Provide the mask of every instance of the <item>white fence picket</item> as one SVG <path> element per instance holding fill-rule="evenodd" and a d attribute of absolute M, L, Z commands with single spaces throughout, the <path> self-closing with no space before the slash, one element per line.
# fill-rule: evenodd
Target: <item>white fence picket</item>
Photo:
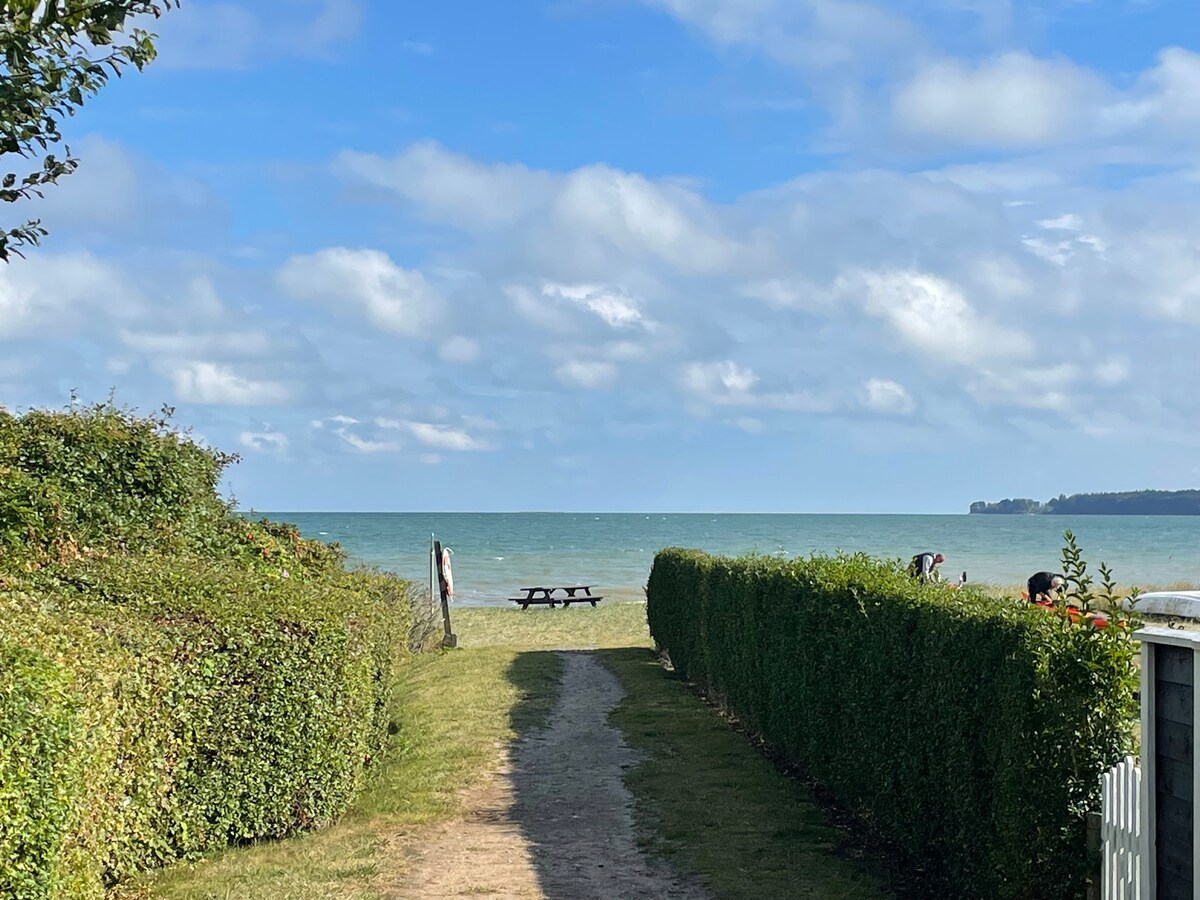
<path fill-rule="evenodd" d="M 1103 860 L 1102 873 L 1102 900 L 1141 900 L 1141 866 L 1145 864 L 1141 857 L 1141 819 L 1140 815 L 1141 773 L 1134 758 L 1127 757 L 1103 776 L 1101 836 Z"/>

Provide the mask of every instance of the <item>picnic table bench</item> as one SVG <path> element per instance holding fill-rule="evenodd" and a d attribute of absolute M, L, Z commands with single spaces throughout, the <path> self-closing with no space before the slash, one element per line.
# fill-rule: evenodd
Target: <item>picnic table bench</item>
<path fill-rule="evenodd" d="M 589 602 L 593 608 L 604 597 L 591 594 L 591 585 L 567 585 L 565 586 L 539 586 L 523 587 L 518 590 L 525 592 L 523 597 L 509 597 L 510 601 L 521 605 L 521 609 L 526 609 L 532 604 L 546 604 L 554 609 L 560 602 L 565 609 L 570 606 L 572 602 Z M 556 592 L 564 592 L 564 596 L 556 596 Z"/>

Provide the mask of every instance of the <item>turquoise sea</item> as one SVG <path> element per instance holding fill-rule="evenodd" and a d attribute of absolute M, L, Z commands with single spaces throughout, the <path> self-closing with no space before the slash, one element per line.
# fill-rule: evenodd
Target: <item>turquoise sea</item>
<path fill-rule="evenodd" d="M 690 547 L 721 554 L 761 553 L 792 557 L 818 551 L 864 551 L 876 556 L 908 558 L 924 550 L 944 553 L 943 575 L 951 580 L 965 570 L 970 581 L 1020 585 L 1035 570 L 1058 570 L 1063 529 L 1072 528 L 1092 571 L 1105 560 L 1121 584 L 1165 584 L 1184 582 L 1200 584 L 1200 517 L 732 514 L 429 513 L 304 513 L 264 513 L 297 524 L 307 536 L 341 543 L 354 561 L 370 564 L 422 582 L 428 579 L 428 551 L 431 533 L 452 549 L 456 602 L 502 606 L 516 588 L 531 584 L 590 583 L 611 594 L 634 596 L 645 584 L 655 551 L 668 546 Z"/>

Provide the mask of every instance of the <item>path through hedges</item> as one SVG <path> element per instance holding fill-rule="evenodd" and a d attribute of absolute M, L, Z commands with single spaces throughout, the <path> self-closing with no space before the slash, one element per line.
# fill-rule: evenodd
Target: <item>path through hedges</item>
<path fill-rule="evenodd" d="M 622 782 L 623 770 L 637 763 L 637 756 L 608 722 L 608 714 L 624 695 L 616 678 L 588 651 L 561 651 L 562 677 L 559 696 L 547 727 L 533 731 L 518 741 L 484 782 L 465 795 L 469 814 L 438 829 L 417 851 L 418 861 L 405 876 L 390 884 L 385 895 L 393 898 L 470 897 L 539 897 L 606 898 L 617 897 L 702 898 L 710 896 L 701 885 L 674 872 L 665 861 L 644 855 L 636 845 L 632 797 Z"/>

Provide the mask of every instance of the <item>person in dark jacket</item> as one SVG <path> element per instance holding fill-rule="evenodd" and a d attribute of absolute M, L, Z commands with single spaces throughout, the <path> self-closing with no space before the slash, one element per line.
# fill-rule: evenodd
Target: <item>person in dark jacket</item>
<path fill-rule="evenodd" d="M 1064 576 L 1047 571 L 1036 572 L 1027 581 L 1028 599 L 1031 604 L 1041 600 L 1055 602 L 1066 588 L 1066 580 Z"/>
<path fill-rule="evenodd" d="M 940 553 L 924 552 L 914 556 L 910 562 L 908 569 L 908 574 L 917 579 L 922 583 L 937 582 L 941 580 L 937 567 L 944 561 L 944 556 Z"/>

